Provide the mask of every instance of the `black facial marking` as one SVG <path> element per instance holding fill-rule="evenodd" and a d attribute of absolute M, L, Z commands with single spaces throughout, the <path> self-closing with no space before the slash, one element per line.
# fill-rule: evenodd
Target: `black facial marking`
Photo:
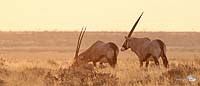
<path fill-rule="evenodd" d="M 125 48 L 126 51 L 128 48 L 127 41 L 127 39 L 122 46 L 124 48 Z"/>

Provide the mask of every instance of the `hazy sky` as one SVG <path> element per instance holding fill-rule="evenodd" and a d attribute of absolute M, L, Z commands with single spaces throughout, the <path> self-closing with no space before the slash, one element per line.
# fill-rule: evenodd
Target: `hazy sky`
<path fill-rule="evenodd" d="M 136 31 L 200 31 L 200 0 L 0 0 L 0 30 L 27 30 L 25 31 L 32 30 L 68 30 L 72 31 L 76 30 L 80 30 L 83 25 L 87 25 L 88 29 L 86 30 L 95 31 L 129 31 L 143 10 L 144 14 L 140 21 Z"/>

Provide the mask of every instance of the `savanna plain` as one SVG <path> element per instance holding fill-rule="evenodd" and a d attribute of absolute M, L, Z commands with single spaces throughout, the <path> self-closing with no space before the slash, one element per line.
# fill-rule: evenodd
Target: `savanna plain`
<path fill-rule="evenodd" d="M 154 62 L 150 62 L 150 66 L 147 68 L 144 67 L 140 68 L 138 58 L 130 49 L 124 52 L 119 52 L 117 64 L 116 68 L 114 69 L 107 64 L 103 66 L 98 65 L 94 68 L 93 64 L 84 65 L 76 68 L 71 68 L 73 61 L 75 51 L 79 32 L 45 32 L 0 32 L 0 86 L 200 86 L 200 32 L 135 32 L 131 37 L 148 37 L 151 39 L 160 39 L 166 43 L 167 47 L 167 55 L 169 62 L 169 68 L 164 68 L 163 64 L 161 59 L 159 59 L 160 65 L 159 67 L 155 66 Z M 97 40 L 101 40 L 107 42 L 111 41 L 117 44 L 120 49 L 122 44 L 124 41 L 124 37 L 129 33 L 125 32 L 86 32 L 82 42 L 80 52 L 83 52 L 85 50 Z M 190 81 L 187 77 L 191 74 L 197 81 Z"/>

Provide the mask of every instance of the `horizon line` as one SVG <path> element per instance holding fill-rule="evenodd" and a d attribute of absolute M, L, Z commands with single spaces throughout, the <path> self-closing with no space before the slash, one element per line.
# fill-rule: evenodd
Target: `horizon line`
<path fill-rule="evenodd" d="M 76 30 L 73 31 L 69 31 L 65 30 L 61 31 L 60 29 L 60 31 L 46 30 L 42 31 L 30 30 L 27 31 L 23 30 L 25 31 L 20 30 L 16 30 L 12 31 L 13 30 L 7 31 L 0 30 L 0 32 L 81 32 Z M 195 33 L 200 33 L 200 31 L 133 31 L 136 32 L 145 32 L 143 33 L 148 32 L 165 32 L 176 33 L 180 33 L 178 32 L 182 33 L 181 32 L 191 33 L 195 32 L 193 33 L 197 32 Z M 116 33 L 120 32 L 124 33 L 122 32 L 130 32 L 128 31 L 86 31 L 89 32 L 116 32 Z"/>

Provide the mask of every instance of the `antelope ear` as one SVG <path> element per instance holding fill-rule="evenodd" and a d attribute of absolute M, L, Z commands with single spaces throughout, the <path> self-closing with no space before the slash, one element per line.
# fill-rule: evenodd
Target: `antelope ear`
<path fill-rule="evenodd" d="M 125 35 L 125 39 L 128 39 L 127 35 L 126 37 Z"/>

